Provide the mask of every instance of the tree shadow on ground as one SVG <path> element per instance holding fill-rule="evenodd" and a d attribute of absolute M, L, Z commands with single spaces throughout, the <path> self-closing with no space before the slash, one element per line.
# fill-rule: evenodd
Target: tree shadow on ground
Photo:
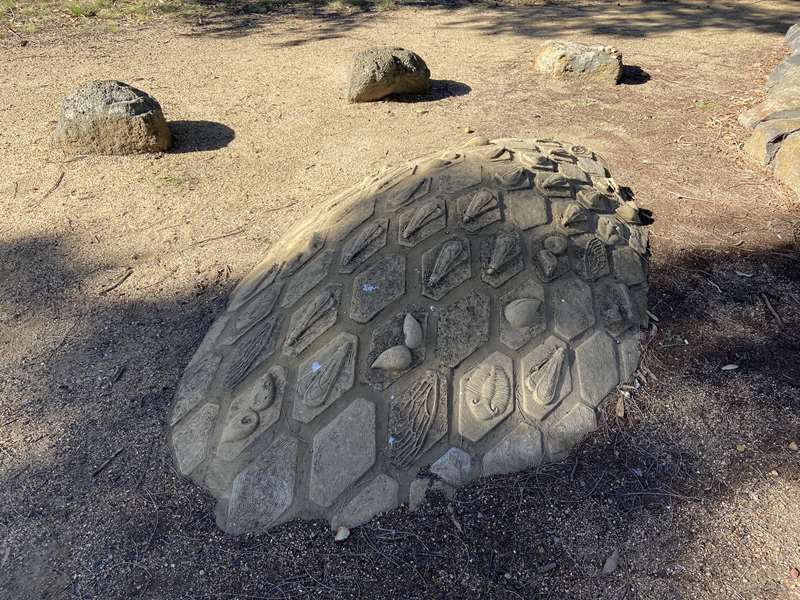
<path fill-rule="evenodd" d="M 173 136 L 173 145 L 170 151 L 174 153 L 181 153 L 216 150 L 226 147 L 235 137 L 235 131 L 226 125 L 220 123 L 208 121 L 170 121 L 169 126 Z"/>
<path fill-rule="evenodd" d="M 614 0 L 607 0 L 589 3 L 572 0 L 525 3 L 426 1 L 419 2 L 399 2 L 390 6 L 409 6 L 421 9 L 455 9 L 467 7 L 488 8 L 492 12 L 472 15 L 465 14 L 454 21 L 442 23 L 441 27 L 474 29 L 490 35 L 505 35 L 534 39 L 580 35 L 630 37 L 634 38 L 685 30 L 712 28 L 746 30 L 769 33 L 784 33 L 796 18 L 792 13 L 779 16 L 765 4 L 715 3 L 650 0 L 622 5 Z M 343 36 L 366 20 L 379 16 L 387 6 L 378 2 L 297 2 L 229 1 L 189 0 L 183 4 L 196 4 L 206 12 L 199 21 L 193 12 L 190 22 L 194 27 L 193 35 L 234 36 L 246 35 L 269 24 L 279 15 L 289 14 L 313 21 L 316 27 L 312 32 L 306 23 L 297 28 L 297 38 L 286 44 L 295 46 L 314 41 Z"/>
<path fill-rule="evenodd" d="M 211 499 L 175 472 L 166 442 L 165 420 L 181 371 L 231 291 L 231 282 L 212 281 L 177 296 L 136 302 L 115 291 L 88 297 L 80 282 L 95 266 L 71 264 L 68 239 L 45 238 L 2 243 L 4 325 L 12 332 L 24 319 L 80 309 L 82 324 L 37 360 L 0 371 L 5 403 L 0 406 L 0 536 L 0 595 L 21 600 L 60 598 L 360 598 L 471 598 L 568 597 L 578 600 L 618 598 L 622 586 L 639 598 L 730 597 L 708 586 L 728 584 L 708 580 L 704 552 L 731 532 L 720 516 L 731 504 L 798 481 L 799 455 L 785 448 L 799 429 L 800 275 L 797 246 L 788 244 L 757 250 L 730 248 L 660 256 L 652 262 L 650 308 L 660 321 L 646 349 L 640 385 L 625 401 L 623 415 L 613 400 L 602 414 L 601 427 L 563 463 L 476 482 L 459 491 L 452 503 L 437 495 L 416 514 L 397 509 L 354 531 L 345 545 L 336 545 L 323 522 L 290 523 L 264 534 L 233 537 L 215 528 Z M 783 565 L 762 562 L 748 570 L 749 556 L 729 556 L 732 572 L 747 572 L 753 587 L 737 583 L 737 592 L 779 598 Z M 615 548 L 623 554 L 618 571 L 607 578 L 597 576 L 604 560 Z M 797 539 L 797 523 L 784 522 L 786 540 Z M 759 522 L 769 519 L 762 505 L 754 505 Z M 748 521 L 737 523 L 737 535 L 748 536 Z M 730 362 L 740 366 L 733 372 L 719 369 Z M 17 316 L 27 303 L 31 314 Z"/>

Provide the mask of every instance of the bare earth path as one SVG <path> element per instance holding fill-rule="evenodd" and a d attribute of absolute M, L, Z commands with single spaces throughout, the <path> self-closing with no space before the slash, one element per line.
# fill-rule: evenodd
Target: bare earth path
<path fill-rule="evenodd" d="M 0 598 L 12 600 L 63 598 L 367 598 L 774 599 L 800 596 L 800 451 L 800 377 L 800 204 L 737 149 L 745 136 L 734 120 L 739 110 L 758 99 L 765 74 L 782 55 L 780 35 L 800 14 L 796 2 L 774 1 L 699 4 L 606 2 L 563 6 L 423 7 L 339 18 L 277 16 L 236 28 L 162 25 L 100 36 L 43 36 L 20 48 L 12 35 L 0 40 L 0 542 Z M 324 523 L 292 523 L 266 535 L 237 538 L 222 535 L 213 524 L 210 499 L 175 474 L 165 443 L 165 416 L 181 371 L 232 287 L 292 222 L 312 213 L 316 202 L 383 166 L 465 140 L 465 127 L 485 136 L 553 136 L 589 146 L 605 155 L 613 171 L 655 215 L 650 307 L 659 320 L 646 354 L 643 386 L 609 407 L 604 426 L 563 465 L 472 484 L 450 501 L 439 497 L 415 515 L 399 509 L 358 529 L 344 545 L 335 544 Z M 180 141 L 177 151 L 156 157 L 65 159 L 46 145 L 59 100 L 84 80 L 121 78 L 157 96 Z M 357 47 L 388 42 L 410 47 L 425 57 L 437 81 L 433 98 L 355 106 L 345 104 L 343 85 L 348 57 Z M 561 90 L 533 76 L 529 59 L 540 40 L 553 35 L 601 41 L 619 46 L 629 68 L 625 84 L 609 90 Z M 599 577 L 604 561 L 616 549 L 620 564 L 609 577 Z"/>

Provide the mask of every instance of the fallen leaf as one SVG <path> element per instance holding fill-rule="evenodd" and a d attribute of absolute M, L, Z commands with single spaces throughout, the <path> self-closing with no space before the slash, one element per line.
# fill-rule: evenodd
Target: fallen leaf
<path fill-rule="evenodd" d="M 735 370 L 739 368 L 739 366 L 735 364 L 727 364 L 721 367 L 722 372 L 723 371 L 730 371 Z"/>
<path fill-rule="evenodd" d="M 350 534 L 349 528 L 341 526 L 336 529 L 335 541 L 340 542 L 345 540 L 349 538 Z"/>

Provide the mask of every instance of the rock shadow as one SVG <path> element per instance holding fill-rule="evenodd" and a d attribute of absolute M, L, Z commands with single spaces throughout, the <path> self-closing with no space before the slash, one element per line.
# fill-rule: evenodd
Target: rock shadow
<path fill-rule="evenodd" d="M 472 88 L 465 83 L 452 80 L 431 80 L 431 88 L 429 92 L 425 94 L 394 94 L 388 97 L 387 100 L 409 103 L 437 101 L 452 97 L 464 96 L 470 93 Z"/>
<path fill-rule="evenodd" d="M 168 122 L 173 136 L 173 144 L 170 151 L 174 153 L 183 153 L 216 150 L 226 147 L 235 137 L 235 133 L 233 129 L 221 123 L 209 121 L 180 120 Z"/>
<path fill-rule="evenodd" d="M 631 65 L 624 65 L 622 76 L 619 83 L 622 85 L 641 85 L 646 83 L 651 80 L 650 74 L 639 66 Z"/>

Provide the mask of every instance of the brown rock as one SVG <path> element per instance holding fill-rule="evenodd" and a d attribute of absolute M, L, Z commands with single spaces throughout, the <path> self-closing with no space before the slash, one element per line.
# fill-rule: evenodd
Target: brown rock
<path fill-rule="evenodd" d="M 776 177 L 793 191 L 800 197 L 800 132 L 791 135 L 785 139 L 776 155 L 773 163 Z"/>
<path fill-rule="evenodd" d="M 611 47 L 600 45 L 590 45 L 574 42 L 548 41 L 540 49 L 535 59 L 535 68 L 541 73 L 557 78 L 567 79 L 576 78 L 607 84 L 618 84 L 622 75 L 622 56 L 620 52 Z"/>

